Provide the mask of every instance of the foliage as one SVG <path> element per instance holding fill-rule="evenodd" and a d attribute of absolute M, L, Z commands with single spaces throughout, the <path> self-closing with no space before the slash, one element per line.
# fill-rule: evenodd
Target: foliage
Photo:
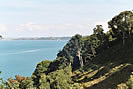
<path fill-rule="evenodd" d="M 70 74 L 66 72 L 68 72 L 69 71 L 65 72 L 65 68 L 64 70 L 59 70 L 55 72 L 51 72 L 48 76 L 48 80 L 50 81 L 50 85 L 51 89 L 70 89 L 70 88 L 71 84 L 70 86 L 71 81 Z M 66 69 L 67 69 L 67 68 L 66 67 Z"/>
<path fill-rule="evenodd" d="M 28 77 L 22 77 L 18 75 L 17 76 L 16 74 L 15 79 L 9 78 L 7 82 L 6 83 L 6 89 L 35 89 L 37 88 L 33 87 L 33 83 L 32 78 Z"/>
<path fill-rule="evenodd" d="M 130 11 L 126 11 L 122 12 L 118 15 L 113 18 L 112 19 L 112 20 L 108 22 L 109 26 L 110 29 L 111 27 L 112 33 L 113 36 L 118 38 L 118 39 L 123 41 L 123 45 L 125 45 L 125 40 L 130 37 L 131 38 L 133 34 L 133 13 Z"/>
<path fill-rule="evenodd" d="M 74 36 L 70 39 L 70 41 L 65 45 L 67 46 L 64 46 L 63 50 L 58 53 L 57 56 L 58 57 L 63 57 L 67 58 L 68 62 L 71 63 L 73 68 L 76 66 L 74 65 L 80 66 L 80 61 L 81 60 L 77 59 L 78 52 L 82 52 L 81 51 L 83 45 L 82 36 L 78 34 Z"/>
<path fill-rule="evenodd" d="M 72 84 L 71 77 L 71 73 L 72 75 L 71 70 L 71 66 L 70 65 L 66 67 L 67 68 L 62 69 L 52 72 L 51 71 L 48 75 L 44 74 L 41 74 L 41 77 L 39 81 L 39 89 L 70 89 L 71 85 L 72 86 L 71 82 Z"/>
<path fill-rule="evenodd" d="M 6 83 L 1 77 L 0 79 L 0 89 L 5 89 L 6 85 Z M 1 70 L 0 73 L 1 75 Z"/>
<path fill-rule="evenodd" d="M 35 89 L 37 88 L 33 87 L 33 82 L 31 78 L 29 77 L 25 78 L 27 79 L 21 81 L 19 85 L 19 88 L 22 89 Z"/>
<path fill-rule="evenodd" d="M 131 76 L 130 74 L 130 77 L 127 83 L 127 84 L 129 88 L 129 89 L 133 89 L 133 71 Z"/>
<path fill-rule="evenodd" d="M 34 82 L 35 83 L 33 84 L 38 86 L 39 80 L 41 76 L 39 75 L 46 73 L 47 73 L 49 65 L 50 65 L 51 61 L 49 60 L 45 60 L 37 64 L 37 66 L 35 70 L 32 75 L 32 78 Z"/>
<path fill-rule="evenodd" d="M 48 71 L 47 70 L 48 73 L 54 71 L 61 69 L 63 69 L 69 65 L 70 64 L 69 60 L 64 57 L 60 57 L 56 58 L 53 62 L 50 63 Z"/>
<path fill-rule="evenodd" d="M 40 75 L 42 73 L 47 73 L 48 68 L 51 62 L 50 60 L 45 60 L 37 64 L 37 66 L 33 74 L 34 75 Z"/>
<path fill-rule="evenodd" d="M 46 74 L 41 74 L 41 76 L 39 80 L 39 89 L 51 89 L 50 86 L 50 84 L 47 80 L 47 78 Z"/>

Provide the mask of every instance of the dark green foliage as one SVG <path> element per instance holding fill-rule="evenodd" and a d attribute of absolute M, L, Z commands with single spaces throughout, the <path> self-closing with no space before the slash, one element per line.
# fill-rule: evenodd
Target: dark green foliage
<path fill-rule="evenodd" d="M 32 74 L 34 75 L 38 74 L 39 75 L 42 73 L 47 73 L 47 70 L 51 62 L 50 60 L 45 60 L 43 61 L 39 63 L 38 62 L 35 72 Z"/>
<path fill-rule="evenodd" d="M 82 58 L 79 57 L 83 54 L 81 54 L 81 50 L 83 46 L 82 36 L 78 34 L 74 36 L 73 36 L 70 41 L 65 45 L 67 46 L 64 46 L 63 50 L 58 53 L 57 56 L 58 57 L 63 57 L 67 58 L 68 62 L 72 64 L 72 68 L 80 67 L 81 65 L 81 61 L 83 61 Z"/>
<path fill-rule="evenodd" d="M 98 25 L 92 30 L 94 31 L 93 34 L 87 37 L 85 37 L 83 38 L 84 42 L 84 44 L 82 48 L 82 56 L 84 60 L 84 65 L 87 61 L 91 61 L 97 54 L 103 50 L 104 50 L 109 47 L 109 35 L 111 34 L 105 34 L 103 31 L 102 25 Z"/>
<path fill-rule="evenodd" d="M 112 20 L 108 22 L 109 26 L 109 29 L 110 27 L 112 31 L 112 35 L 123 42 L 123 45 L 125 45 L 125 43 L 126 39 L 130 37 L 131 40 L 133 33 L 133 13 L 130 11 L 125 11 L 123 12 L 122 12 L 118 15 L 113 18 L 112 19 Z"/>
<path fill-rule="evenodd" d="M 102 25 L 96 25 L 96 28 L 93 29 L 94 33 L 93 33 L 96 40 L 96 41 L 100 44 L 98 45 L 103 44 L 105 35 L 106 34 L 102 31 L 104 31 L 102 27 Z"/>
<path fill-rule="evenodd" d="M 48 76 L 48 80 L 50 81 L 50 85 L 51 89 L 70 89 L 71 85 L 71 67 L 69 66 L 67 67 L 63 70 L 64 69 L 58 70 L 55 72 L 51 72 Z"/>
<path fill-rule="evenodd" d="M 32 78 L 34 82 L 34 85 L 38 85 L 40 77 L 42 77 L 40 75 L 48 72 L 48 68 L 51 62 L 50 60 L 45 60 L 37 64 L 37 66 L 33 74 L 32 73 Z"/>
<path fill-rule="evenodd" d="M 61 69 L 63 69 L 69 65 L 70 63 L 69 59 L 67 59 L 64 57 L 60 57 L 56 58 L 53 62 L 51 62 L 49 66 L 48 73 L 54 71 Z"/>
<path fill-rule="evenodd" d="M 82 45 L 83 44 L 81 39 L 82 37 L 82 36 L 78 34 L 74 36 L 73 36 L 70 41 L 65 45 L 67 46 L 64 46 L 63 50 L 58 53 L 57 56 L 60 57 L 64 57 L 68 58 L 71 56 L 76 56 L 76 52 L 80 49 L 81 49 Z M 70 59 L 70 61 L 71 61 L 71 60 Z M 69 57 L 68 57 L 68 56 L 69 56 Z"/>
<path fill-rule="evenodd" d="M 34 82 L 34 86 L 38 89 L 70 89 L 70 86 L 72 86 L 71 83 L 71 66 L 69 62 L 67 62 L 67 59 L 63 57 L 60 57 L 58 58 L 52 62 L 50 62 L 46 61 L 40 62 L 37 66 L 37 68 L 35 72 L 33 73 L 32 78 Z M 43 72 L 45 71 L 42 71 L 40 72 L 43 68 L 47 68 L 47 71 Z M 47 64 L 47 62 L 48 62 L 48 65 L 46 66 L 41 66 Z M 38 71 L 39 71 L 38 73 L 37 71 Z"/>
<path fill-rule="evenodd" d="M 39 75 L 41 76 L 39 82 L 39 86 L 38 84 L 39 89 L 71 89 L 72 85 L 71 76 L 72 72 L 71 74 L 71 66 L 70 65 L 68 66 L 63 69 L 58 70 L 53 72 L 50 72 L 48 75 L 44 74 Z"/>

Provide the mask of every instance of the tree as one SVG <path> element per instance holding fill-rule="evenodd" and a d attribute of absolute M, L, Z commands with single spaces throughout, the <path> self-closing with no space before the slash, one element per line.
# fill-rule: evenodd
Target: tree
<path fill-rule="evenodd" d="M 37 66 L 33 74 L 36 75 L 38 74 L 39 75 L 42 73 L 47 73 L 48 68 L 51 62 L 50 60 L 45 60 L 37 64 Z"/>
<path fill-rule="evenodd" d="M 58 53 L 57 56 L 59 57 L 63 57 L 67 58 L 68 61 L 72 64 L 73 68 L 76 67 L 84 66 L 83 65 L 83 60 L 81 50 L 83 46 L 82 36 L 78 34 L 76 34 L 76 35 L 72 37 L 68 43 L 67 42 L 66 46 L 64 46 L 63 50 Z"/>
<path fill-rule="evenodd" d="M 32 75 L 32 78 L 34 82 L 34 85 L 37 85 L 39 83 L 39 79 L 41 76 L 39 75 L 44 74 L 46 74 L 48 72 L 48 68 L 51 62 L 50 60 L 45 60 L 37 64 L 37 66 L 35 70 Z"/>
<path fill-rule="evenodd" d="M 129 36 L 130 38 L 132 33 L 133 35 L 133 13 L 130 11 L 126 11 L 122 12 L 118 15 L 113 18 L 112 19 L 112 20 L 108 22 L 109 28 L 111 28 L 112 32 L 113 32 L 113 36 L 117 37 L 117 39 L 122 40 L 124 46 L 125 44 L 125 39 L 129 38 Z"/>
<path fill-rule="evenodd" d="M 69 87 L 73 86 L 71 84 L 71 66 L 70 65 L 65 68 L 60 70 L 58 70 L 54 72 L 49 73 L 47 76 L 47 80 L 50 84 L 50 88 L 53 89 L 72 89 Z"/>
<path fill-rule="evenodd" d="M 100 45 L 104 43 L 106 38 L 104 37 L 106 37 L 104 31 L 103 33 L 104 30 L 102 26 L 103 25 L 95 25 L 97 26 L 93 29 L 93 33 L 96 38 L 96 42 L 97 40 L 99 42 L 99 46 Z"/>

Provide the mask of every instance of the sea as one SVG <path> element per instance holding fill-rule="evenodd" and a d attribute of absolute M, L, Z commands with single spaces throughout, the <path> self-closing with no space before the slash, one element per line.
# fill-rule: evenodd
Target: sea
<path fill-rule="evenodd" d="M 36 65 L 40 62 L 44 60 L 53 60 L 57 57 L 57 53 L 61 50 L 68 41 L 66 40 L 1 40 L 0 43 L 0 71 L 2 71 L 1 75 L 0 73 L 0 78 L 6 79 L 11 78 L 16 78 L 13 76 L 18 75 L 28 77 L 30 77 L 34 71 L 36 67 Z"/>

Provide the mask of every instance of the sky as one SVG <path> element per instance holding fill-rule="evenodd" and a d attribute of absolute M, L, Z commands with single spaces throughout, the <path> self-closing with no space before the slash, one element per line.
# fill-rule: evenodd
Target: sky
<path fill-rule="evenodd" d="M 133 0 L 0 0 L 0 33 L 4 38 L 8 38 L 29 37 L 46 37 L 50 36 L 54 37 L 71 36 L 76 35 L 74 34 L 89 35 L 91 34 L 93 30 L 92 30 L 97 24 L 101 24 L 105 30 L 107 32 L 108 28 L 107 22 L 113 17 L 123 11 L 128 10 L 133 10 Z"/>

